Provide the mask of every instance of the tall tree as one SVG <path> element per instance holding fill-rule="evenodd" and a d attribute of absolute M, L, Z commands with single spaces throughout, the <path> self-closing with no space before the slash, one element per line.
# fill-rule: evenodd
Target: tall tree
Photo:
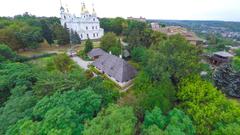
<path fill-rule="evenodd" d="M 87 39 L 85 43 L 84 53 L 85 52 L 86 53 L 90 52 L 93 48 L 93 42 L 89 39 Z"/>
<path fill-rule="evenodd" d="M 49 44 L 52 44 L 53 42 L 53 33 L 49 26 L 48 25 L 45 20 L 41 20 L 42 34 L 45 39 L 46 39 Z"/>
<path fill-rule="evenodd" d="M 102 135 L 111 135 L 116 134 L 127 135 L 131 135 L 135 133 L 135 129 L 134 129 L 136 122 L 136 117 L 134 116 L 133 109 L 129 107 L 120 107 L 116 105 L 111 105 L 106 109 L 101 111 L 96 118 L 95 118 L 91 121 L 85 125 L 85 129 L 83 133 L 83 135 L 93 135 L 97 134 Z"/>

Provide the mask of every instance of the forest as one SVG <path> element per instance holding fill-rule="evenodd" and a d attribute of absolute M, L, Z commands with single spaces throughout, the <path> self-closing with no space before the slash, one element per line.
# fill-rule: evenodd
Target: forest
<path fill-rule="evenodd" d="M 13 18 L 0 18 L 0 134 L 13 135 L 107 135 L 210 135 L 238 135 L 240 132 L 240 106 L 238 98 L 240 86 L 239 80 L 240 70 L 239 53 L 233 63 L 219 67 L 216 71 L 212 71 L 209 65 L 202 62 L 202 58 L 203 48 L 192 45 L 185 38 L 180 35 L 168 36 L 162 33 L 151 30 L 149 24 L 141 22 L 119 18 L 100 18 L 101 26 L 105 30 L 106 34 L 100 41 L 100 47 L 107 52 L 111 51 L 116 55 L 121 54 L 121 47 L 120 38 L 129 45 L 125 48 L 130 52 L 130 58 L 125 59 L 139 71 L 134 81 L 134 85 L 128 91 L 123 93 L 112 81 L 102 76 L 93 76 L 89 71 L 85 71 L 76 64 L 65 53 L 32 60 L 19 55 L 17 52 L 21 50 L 35 49 L 39 47 L 39 43 L 46 41 L 50 44 L 66 45 L 70 43 L 69 35 L 69 31 L 65 28 L 61 26 L 58 18 L 42 18 L 33 16 L 28 14 L 24 14 Z M 84 52 L 78 53 L 87 53 L 93 48 L 92 41 L 87 40 L 85 44 L 80 44 L 84 47 Z M 201 71 L 207 71 L 208 75 L 204 76 L 200 75 Z"/>

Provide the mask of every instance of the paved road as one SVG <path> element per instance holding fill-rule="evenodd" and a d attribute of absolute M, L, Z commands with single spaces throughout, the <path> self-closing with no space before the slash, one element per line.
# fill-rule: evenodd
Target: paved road
<path fill-rule="evenodd" d="M 73 56 L 75 57 L 72 57 L 73 62 L 74 61 L 81 67 L 85 70 L 86 70 L 90 69 L 88 67 L 88 65 L 92 63 L 91 61 L 85 61 L 79 57 L 77 56 Z"/>

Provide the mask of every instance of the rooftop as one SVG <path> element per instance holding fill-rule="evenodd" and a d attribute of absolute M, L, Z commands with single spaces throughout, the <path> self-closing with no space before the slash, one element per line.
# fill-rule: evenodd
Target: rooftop
<path fill-rule="evenodd" d="M 115 79 L 116 81 L 121 82 L 127 82 L 131 80 L 136 76 L 137 72 L 135 68 L 134 68 L 124 60 L 116 56 L 106 53 L 107 54 L 103 55 L 91 64 L 102 71 L 109 76 Z"/>
<path fill-rule="evenodd" d="M 219 51 L 221 52 L 215 52 L 214 55 L 216 55 L 224 57 L 235 57 L 233 55 L 229 53 L 224 51 Z"/>
<path fill-rule="evenodd" d="M 88 54 L 88 56 L 92 58 L 95 57 L 101 56 L 107 54 L 105 51 L 100 48 L 95 48 L 91 50 Z"/>

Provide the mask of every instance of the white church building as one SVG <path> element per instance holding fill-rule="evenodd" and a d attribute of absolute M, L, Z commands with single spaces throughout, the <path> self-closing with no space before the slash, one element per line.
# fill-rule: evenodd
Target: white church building
<path fill-rule="evenodd" d="M 97 39 L 101 38 L 104 34 L 104 30 L 101 28 L 100 27 L 100 23 L 99 18 L 98 20 L 94 7 L 92 13 L 90 13 L 87 9 L 84 2 L 83 4 L 82 2 L 81 15 L 80 17 L 76 17 L 76 16 L 70 13 L 69 13 L 68 9 L 66 10 L 61 6 L 60 10 L 61 18 L 61 24 L 62 26 L 66 26 L 69 29 L 77 32 L 78 33 L 81 40 L 92 39 Z"/>

